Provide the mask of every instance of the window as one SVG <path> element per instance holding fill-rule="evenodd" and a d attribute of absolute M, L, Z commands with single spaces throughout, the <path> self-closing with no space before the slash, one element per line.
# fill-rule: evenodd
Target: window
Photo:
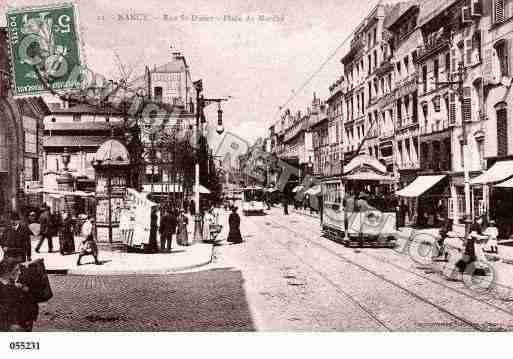
<path fill-rule="evenodd" d="M 447 75 L 447 78 L 449 78 L 449 74 L 451 71 L 451 57 L 450 52 L 447 52 L 445 55 L 445 71 Z"/>
<path fill-rule="evenodd" d="M 440 112 L 440 96 L 438 95 L 433 98 L 433 103 L 434 111 L 436 112 Z"/>
<path fill-rule="evenodd" d="M 39 160 L 36 158 L 32 158 L 32 181 L 39 181 Z"/>
<path fill-rule="evenodd" d="M 73 117 L 73 121 L 76 122 L 80 122 L 81 120 L 81 115 L 79 114 L 74 114 Z"/>
<path fill-rule="evenodd" d="M 505 0 L 494 0 L 493 5 L 493 6 L 494 23 L 500 23 L 504 22 L 505 18 Z"/>
<path fill-rule="evenodd" d="M 505 104 L 501 104 L 496 110 L 497 122 L 497 156 L 506 156 L 508 153 L 508 135 L 507 110 Z"/>
<path fill-rule="evenodd" d="M 438 88 L 439 78 L 439 61 L 440 60 L 436 59 L 434 61 L 434 73 L 435 87 Z"/>
<path fill-rule="evenodd" d="M 368 58 L 368 74 L 370 75 L 372 71 L 372 57 L 369 53 Z"/>
<path fill-rule="evenodd" d="M 373 43 L 376 44 L 377 42 L 377 28 L 374 28 L 373 33 Z"/>
<path fill-rule="evenodd" d="M 409 71 L 409 60 L 408 56 L 405 56 L 403 60 L 405 68 L 405 71 L 407 75 Z"/>
<path fill-rule="evenodd" d="M 409 113 L 409 106 L 410 108 L 409 98 L 410 97 L 406 96 L 405 95 L 404 100 L 405 116 L 408 117 Z"/>
<path fill-rule="evenodd" d="M 427 91 L 427 67 L 425 64 L 422 68 L 422 76 L 423 92 L 426 93 Z"/>
<path fill-rule="evenodd" d="M 154 87 L 154 98 L 156 102 L 162 102 L 163 91 L 162 87 L 158 86 L 156 87 Z"/>
<path fill-rule="evenodd" d="M 398 127 L 401 127 L 402 117 L 402 100 L 400 99 L 398 99 L 396 104 L 397 112 L 397 121 Z"/>
<path fill-rule="evenodd" d="M 399 60 L 396 65 L 397 69 L 397 73 L 400 78 L 401 75 L 401 63 Z"/>
<path fill-rule="evenodd" d="M 507 41 L 504 39 L 495 43 L 494 47 L 499 61 L 500 73 L 502 77 L 504 76 L 508 76 L 509 74 L 508 58 L 509 58 L 508 54 Z"/>
<path fill-rule="evenodd" d="M 377 68 L 378 64 L 378 55 L 377 50 L 374 50 L 374 68 Z"/>

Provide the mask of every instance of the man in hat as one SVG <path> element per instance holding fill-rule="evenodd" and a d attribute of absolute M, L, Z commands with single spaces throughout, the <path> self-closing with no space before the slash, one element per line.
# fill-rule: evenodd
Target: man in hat
<path fill-rule="evenodd" d="M 5 231 L 0 239 L 0 244 L 4 253 L 4 258 L 13 261 L 11 262 L 21 263 L 31 260 L 31 233 L 27 226 L 22 222 L 18 213 L 15 212 L 11 214 L 11 226 Z"/>
<path fill-rule="evenodd" d="M 50 212 L 48 208 L 44 206 L 41 214 L 39 219 L 40 223 L 40 239 L 35 249 L 38 254 L 43 243 L 47 238 L 48 242 L 48 251 L 50 254 L 53 250 L 52 233 L 52 224 Z"/>

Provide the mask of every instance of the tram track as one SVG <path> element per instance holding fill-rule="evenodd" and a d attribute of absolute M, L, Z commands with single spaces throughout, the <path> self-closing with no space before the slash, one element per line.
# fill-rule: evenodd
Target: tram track
<path fill-rule="evenodd" d="M 378 261 L 389 265 L 394 267 L 400 270 L 416 276 L 425 280 L 443 287 L 451 291 L 481 303 L 487 305 L 512 317 L 513 319 L 513 310 L 507 309 L 503 307 L 493 303 L 488 302 L 491 300 L 500 300 L 505 301 L 499 298 L 494 297 L 490 294 L 486 293 L 481 293 L 481 295 L 487 296 L 491 297 L 486 300 L 472 295 L 462 290 L 453 287 L 446 284 L 442 282 L 421 274 L 413 270 L 404 267 L 384 258 L 380 256 L 370 254 L 366 251 L 360 251 L 358 254 Z M 494 283 L 494 286 L 500 287 L 508 290 L 513 293 L 513 288 L 498 283 Z M 314 235 L 319 235 L 310 229 L 307 229 Z M 318 245 L 325 247 L 325 246 L 319 243 L 315 243 Z M 393 253 L 400 256 L 400 254 L 396 252 Z M 329 247 L 325 249 L 330 250 Z"/>
<path fill-rule="evenodd" d="M 302 233 L 288 225 L 282 223 L 270 218 L 266 218 L 266 220 L 281 228 L 288 231 L 299 238 L 307 239 L 310 243 L 334 256 L 339 259 L 373 276 L 378 279 L 391 285 L 415 299 L 431 306 L 460 322 L 478 331 L 482 331 L 488 329 L 479 324 L 466 318 L 421 295 L 375 271 L 361 264 L 356 262 L 345 256 L 312 239 L 311 237 L 304 234 L 303 228 L 301 227 Z M 382 259 L 382 258 L 363 253 L 369 258 L 391 266 L 401 271 L 411 274 L 428 281 L 433 284 L 449 289 L 456 294 L 470 299 L 488 307 L 506 314 L 513 318 L 513 313 L 500 307 L 478 298 L 473 297 L 467 293 L 460 291 L 421 275 L 415 272 L 391 262 Z M 289 248 L 289 252 L 293 252 Z"/>

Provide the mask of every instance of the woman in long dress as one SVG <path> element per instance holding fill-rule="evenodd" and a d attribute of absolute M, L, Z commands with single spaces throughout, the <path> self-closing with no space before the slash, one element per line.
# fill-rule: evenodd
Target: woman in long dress
<path fill-rule="evenodd" d="M 243 242 L 240 230 L 240 217 L 237 212 L 237 207 L 233 206 L 235 207 L 232 207 L 232 212 L 229 217 L 229 227 L 228 242 L 235 243 L 241 243 Z"/>
<path fill-rule="evenodd" d="M 178 228 L 177 241 L 178 245 L 187 246 L 188 244 L 189 246 L 187 229 L 188 219 L 184 211 L 181 211 L 180 215 L 178 219 Z"/>
<path fill-rule="evenodd" d="M 213 210 L 209 210 L 207 211 L 206 211 L 204 216 L 203 219 L 203 240 L 206 241 L 210 240 L 210 235 L 211 227 L 214 223 L 214 217 L 211 211 Z"/>
<path fill-rule="evenodd" d="M 74 229 L 73 225 L 73 221 L 71 217 L 68 212 L 64 212 L 63 214 L 60 231 L 59 232 L 59 237 L 60 251 L 61 255 L 70 254 L 74 253 L 75 251 L 74 235 L 73 231 Z"/>

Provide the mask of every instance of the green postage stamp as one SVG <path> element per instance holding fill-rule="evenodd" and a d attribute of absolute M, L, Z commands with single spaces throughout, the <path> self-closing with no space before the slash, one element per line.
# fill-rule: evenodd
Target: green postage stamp
<path fill-rule="evenodd" d="M 42 7 L 11 9 L 7 12 L 7 20 L 11 69 L 11 74 L 13 81 L 13 91 L 16 96 L 30 96 L 48 92 L 52 89 L 58 92 L 80 88 L 80 45 L 78 37 L 76 22 L 77 14 L 73 4 L 58 4 Z"/>

